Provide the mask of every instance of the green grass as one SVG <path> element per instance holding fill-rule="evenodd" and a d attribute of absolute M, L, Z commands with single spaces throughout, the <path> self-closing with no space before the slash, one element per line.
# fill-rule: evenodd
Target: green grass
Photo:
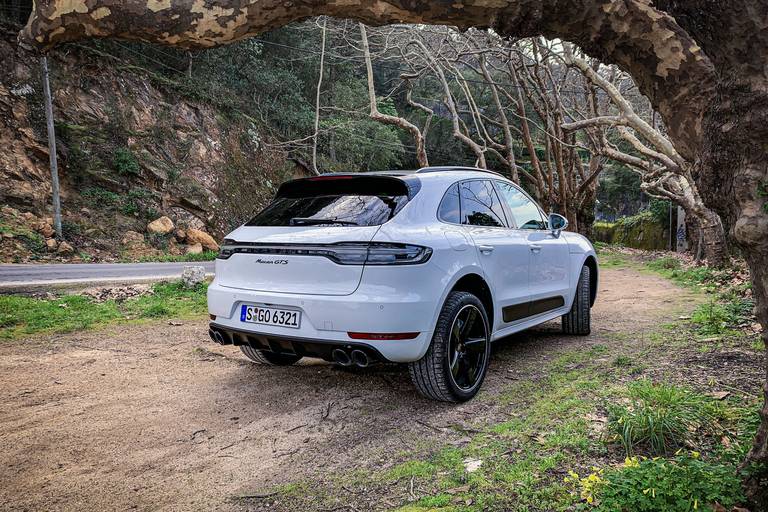
<path fill-rule="evenodd" d="M 595 396 L 613 392 L 614 387 L 601 385 L 589 368 L 568 371 L 576 363 L 588 364 L 594 353 L 585 350 L 565 354 L 554 361 L 549 376 L 536 384 L 523 381 L 510 386 L 497 400 L 503 403 L 525 396 L 528 405 L 513 418 L 489 426 L 482 433 L 476 434 L 466 446 L 442 448 L 426 459 L 416 456 L 389 470 L 381 477 L 388 486 L 406 483 L 413 479 L 421 487 L 435 486 L 435 492 L 398 510 L 404 511 L 427 510 L 431 509 L 472 511 L 493 510 L 523 511 L 532 510 L 568 510 L 574 502 L 562 479 L 561 472 L 591 453 L 604 451 L 602 445 L 590 436 L 590 422 L 584 418 L 595 410 Z M 463 463 L 467 459 L 478 459 L 484 461 L 477 471 L 468 474 Z"/>
<path fill-rule="evenodd" d="M 717 278 L 725 271 L 721 271 L 705 266 L 696 266 L 684 267 L 681 263 L 679 259 L 672 255 L 667 255 L 644 263 L 646 268 L 657 273 L 681 286 L 709 291 L 714 291 L 718 285 Z"/>
<path fill-rule="evenodd" d="M 101 303 L 94 302 L 88 297 L 77 295 L 66 295 L 52 300 L 38 299 L 23 296 L 7 295 L 0 296 L 0 339 L 17 339 L 40 333 L 63 333 L 99 327 L 114 323 L 170 317 L 177 318 L 187 318 L 204 315 L 206 311 L 206 293 L 207 285 L 201 285 L 193 289 L 186 289 L 179 281 L 169 283 L 158 283 L 153 286 L 153 294 L 129 299 L 119 303 L 112 300 Z"/>
<path fill-rule="evenodd" d="M 120 260 L 126 262 L 193 262 L 214 261 L 218 253 L 215 251 L 204 251 L 203 253 L 197 254 L 186 254 L 180 255 L 164 254 L 157 256 L 146 256 L 136 259 L 126 259 Z"/>

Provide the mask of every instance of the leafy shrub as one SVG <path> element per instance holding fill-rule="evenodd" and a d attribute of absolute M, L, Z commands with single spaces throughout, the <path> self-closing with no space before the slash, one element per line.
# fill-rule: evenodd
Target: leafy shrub
<path fill-rule="evenodd" d="M 697 394 L 685 388 L 663 383 L 655 384 L 648 380 L 638 380 L 628 385 L 629 405 L 611 405 L 607 407 L 609 415 L 608 429 L 615 439 L 619 440 L 628 454 L 632 454 L 637 446 L 647 447 L 652 454 L 667 454 L 670 448 L 677 446 L 690 439 L 697 430 L 710 422 L 713 416 L 715 405 L 709 397 Z"/>
<path fill-rule="evenodd" d="M 146 237 L 150 246 L 164 251 L 168 249 L 170 239 L 174 235 L 171 233 L 167 234 L 153 233 L 147 233 Z"/>
<path fill-rule="evenodd" d="M 116 193 L 107 190 L 100 187 L 88 187 L 83 189 L 81 193 L 91 207 L 106 209 L 113 207 L 119 202 L 120 198 Z"/>
<path fill-rule="evenodd" d="M 158 216 L 156 210 L 149 205 L 152 198 L 152 194 L 147 188 L 133 188 L 124 196 L 120 210 L 124 215 L 133 216 L 137 216 L 142 215 L 146 217 Z"/>
<path fill-rule="evenodd" d="M 598 512 L 630 511 L 635 512 L 667 512 L 712 511 L 716 503 L 728 509 L 744 500 L 739 479 L 734 467 L 701 460 L 696 452 L 689 454 L 680 454 L 671 459 L 628 458 L 622 467 L 602 470 L 597 469 L 585 478 L 581 478 L 572 471 L 565 481 L 571 484 L 577 494 Z"/>
<path fill-rule="evenodd" d="M 16 235 L 16 238 L 22 242 L 25 247 L 29 250 L 34 253 L 40 253 L 45 252 L 47 248 L 45 242 L 44 238 L 39 234 L 31 231 L 27 231 Z"/>
<path fill-rule="evenodd" d="M 62 220 L 62 230 L 63 238 L 69 240 L 78 237 L 82 235 L 82 228 L 78 223 L 66 220 Z"/>
<path fill-rule="evenodd" d="M 129 148 L 118 148 L 114 154 L 113 164 L 116 171 L 121 175 L 137 175 L 140 171 L 140 167 L 138 162 Z"/>

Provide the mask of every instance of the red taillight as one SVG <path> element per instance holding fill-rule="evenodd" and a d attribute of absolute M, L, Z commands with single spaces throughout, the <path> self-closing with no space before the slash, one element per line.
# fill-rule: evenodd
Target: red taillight
<path fill-rule="evenodd" d="M 395 333 L 374 333 L 352 332 L 348 332 L 348 336 L 353 339 L 364 340 L 406 340 L 415 338 L 420 334 L 417 332 Z"/>

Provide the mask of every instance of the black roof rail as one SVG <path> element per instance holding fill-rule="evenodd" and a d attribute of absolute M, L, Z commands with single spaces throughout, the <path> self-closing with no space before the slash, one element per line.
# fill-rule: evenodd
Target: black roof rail
<path fill-rule="evenodd" d="M 471 171 L 482 172 L 503 176 L 503 175 L 495 171 L 473 167 L 465 166 L 432 166 L 428 167 L 424 167 L 419 169 L 414 173 L 418 174 L 438 172 L 447 171 Z"/>

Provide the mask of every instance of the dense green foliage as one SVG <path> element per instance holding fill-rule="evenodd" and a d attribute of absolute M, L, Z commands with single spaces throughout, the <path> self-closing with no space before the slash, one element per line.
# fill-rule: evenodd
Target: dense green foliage
<path fill-rule="evenodd" d="M 616 164 L 606 169 L 601 176 L 597 195 L 598 203 L 597 209 L 603 218 L 612 219 L 632 215 L 640 210 L 643 196 L 640 190 L 641 177 L 638 173 L 631 170 L 625 166 Z"/>
<path fill-rule="evenodd" d="M 632 511 L 637 512 L 669 512 L 712 511 L 716 503 L 728 509 L 744 499 L 740 481 L 731 466 L 702 460 L 697 455 L 680 454 L 670 459 L 654 459 L 640 458 L 628 459 L 622 467 L 608 469 L 595 475 L 589 487 L 591 501 L 596 512 Z"/>
<path fill-rule="evenodd" d="M 97 50 L 150 70 L 163 86 L 173 88 L 184 95 L 217 105 L 234 117 L 242 117 L 256 122 L 261 134 L 253 134 L 257 146 L 281 141 L 280 148 L 309 163 L 314 125 L 316 87 L 320 69 L 321 30 L 314 21 L 288 26 L 254 38 L 227 46 L 191 54 L 172 48 L 158 48 L 138 43 L 103 41 L 87 43 Z M 318 160 L 320 168 L 327 171 L 376 170 L 399 167 L 408 161 L 408 138 L 398 130 L 369 119 L 367 105 L 367 85 L 362 57 L 359 51 L 343 43 L 341 36 L 329 29 L 321 95 L 320 133 L 318 139 Z M 130 161 L 118 164 L 123 173 L 130 168 Z"/>

